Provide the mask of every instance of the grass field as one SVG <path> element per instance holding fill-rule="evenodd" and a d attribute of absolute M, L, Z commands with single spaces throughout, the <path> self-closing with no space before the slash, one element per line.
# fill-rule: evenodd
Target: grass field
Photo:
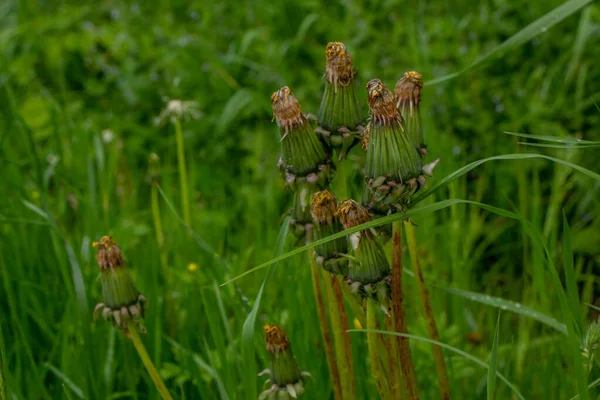
<path fill-rule="evenodd" d="M 92 312 L 103 297 L 92 243 L 109 234 L 119 243 L 138 288 L 150 301 L 142 339 L 173 397 L 185 399 L 256 399 L 266 378 L 256 375 L 269 365 L 261 326 L 270 321 L 285 328 L 301 370 L 310 372 L 304 399 L 333 399 L 317 315 L 306 251 L 221 285 L 276 256 L 294 250 L 294 239 L 285 235 L 280 226 L 293 201 L 276 168 L 281 146 L 269 95 L 287 84 L 308 112 L 317 113 L 324 85 L 325 44 L 342 40 L 354 56 L 360 100 L 367 116 L 365 82 L 376 76 L 391 86 L 408 70 L 418 70 L 424 77 L 422 112 L 424 132 L 430 155 L 442 158 L 426 188 L 438 188 L 409 211 L 416 225 L 418 248 L 443 343 L 454 399 L 518 398 L 514 390 L 475 361 L 500 373 L 525 399 L 595 399 L 600 395 L 600 367 L 587 369 L 583 355 L 587 326 L 598 317 L 592 306 L 599 296 L 600 246 L 600 45 L 600 5 L 588 0 L 518 2 L 514 0 L 404 2 L 394 1 L 352 2 L 283 1 L 227 2 L 180 1 L 80 3 L 67 1 L 6 0 L 0 4 L 0 373 L 0 399 L 160 399 L 130 340 L 101 319 L 94 323 Z M 431 345 L 417 338 L 410 341 L 421 399 L 440 398 Z M 339 168 L 333 187 L 339 198 L 362 196 L 364 153 L 357 145 Z M 358 399 L 378 397 L 368 364 L 366 333 L 351 332 Z M 428 339 L 409 258 L 405 253 L 405 300 L 410 334 Z M 172 98 L 197 102 L 197 114 L 182 123 L 179 157 L 176 127 L 160 115 Z M 187 196 L 183 199 L 178 161 L 184 152 Z M 528 30 L 521 30 L 561 5 L 558 11 Z M 486 161 L 467 171 L 464 167 L 478 160 Z M 161 160 L 149 165 L 151 152 Z"/>

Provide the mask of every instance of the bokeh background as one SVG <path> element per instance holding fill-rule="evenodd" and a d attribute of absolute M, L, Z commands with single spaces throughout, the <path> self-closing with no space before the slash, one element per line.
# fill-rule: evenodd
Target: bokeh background
<path fill-rule="evenodd" d="M 433 85 L 427 82 L 461 70 L 561 3 L 556 0 L 523 2 L 512 0 L 458 1 L 171 1 L 126 2 L 4 1 L 0 6 L 0 350 L 8 399 L 158 398 L 130 342 L 103 321 L 92 322 L 92 309 L 102 299 L 91 241 L 110 233 L 120 245 L 141 291 L 151 300 L 144 343 L 176 398 L 255 398 L 264 381 L 255 374 L 268 366 L 261 330 L 263 322 L 275 322 L 286 328 L 301 368 L 312 373 L 306 398 L 323 399 L 331 397 L 305 253 L 280 263 L 265 284 L 253 336 L 242 336 L 242 328 L 267 273 L 264 269 L 223 287 L 218 285 L 274 256 L 281 219 L 292 203 L 278 174 L 279 132 L 273 121 L 269 96 L 284 84 L 291 88 L 307 112 L 316 112 L 323 89 L 324 48 L 328 41 L 343 41 L 354 56 L 362 99 L 366 80 L 378 76 L 391 87 L 404 71 L 416 70 L 424 74 L 423 123 L 430 154 L 441 157 L 433 182 L 473 161 L 505 153 L 543 153 L 598 171 L 599 148 L 560 149 L 523 146 L 527 139 L 506 135 L 505 131 L 600 141 L 600 7 L 595 2 L 532 39 L 453 79 Z M 459 205 L 416 218 L 422 259 L 431 290 L 443 341 L 487 361 L 500 308 L 499 370 L 528 398 L 565 399 L 578 393 L 564 333 L 560 331 L 562 318 L 542 245 L 546 246 L 563 277 L 563 213 L 571 228 L 576 282 L 584 324 L 596 315 L 584 303 L 594 303 L 598 290 L 596 275 L 600 266 L 600 181 L 548 160 L 511 160 L 485 163 L 434 195 L 428 202 L 454 198 L 478 201 L 518 213 L 540 233 L 544 243 L 534 242 L 520 223 L 475 206 Z M 183 123 L 194 236 L 182 224 L 174 128 L 158 118 L 171 98 L 197 102 L 201 117 Z M 455 399 L 485 399 L 486 370 L 453 353 L 447 353 Z M 436 378 L 429 344 L 412 342 L 422 398 L 437 398 Z M 160 156 L 158 208 L 165 236 L 163 252 L 168 269 L 162 268 L 153 219 L 148 160 L 150 152 Z M 354 333 L 359 398 L 375 398 L 376 391 L 368 374 L 364 335 Z M 362 151 L 355 147 L 338 179 L 356 199 L 362 191 Z M 410 278 L 407 290 L 411 334 L 427 336 Z M 511 391 L 499 381 L 497 399 L 511 399 Z M 546 324 L 528 314 L 532 309 L 553 320 Z M 466 290 L 461 296 L 440 287 Z M 465 293 L 483 295 L 474 302 Z M 283 251 L 294 248 L 290 238 Z"/>

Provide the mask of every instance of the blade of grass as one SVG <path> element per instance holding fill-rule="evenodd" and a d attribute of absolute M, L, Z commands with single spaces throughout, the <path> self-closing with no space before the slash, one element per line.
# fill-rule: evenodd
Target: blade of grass
<path fill-rule="evenodd" d="M 520 133 L 511 132 L 505 131 L 504 134 L 506 134 L 518 137 L 543 141 L 547 141 L 555 143 L 569 144 L 580 145 L 600 145 L 600 142 L 578 139 L 570 137 L 561 137 L 546 135 L 539 135 Z"/>
<path fill-rule="evenodd" d="M 380 330 L 357 329 L 353 329 L 348 332 L 375 333 L 407 337 L 414 340 L 421 341 L 440 346 L 469 360 L 486 369 L 490 369 L 490 366 L 482 360 L 464 351 L 447 344 L 434 340 L 428 338 L 415 335 L 395 332 Z M 517 388 L 503 375 L 499 372 L 496 372 L 496 376 L 501 380 L 512 390 L 516 397 L 522 400 L 525 400 Z"/>
<path fill-rule="evenodd" d="M 261 286 L 258 293 L 253 306 L 243 325 L 242 332 L 242 361 L 245 373 L 242 378 L 244 383 L 246 398 L 254 400 L 257 394 L 257 387 L 255 353 L 255 327 L 258 311 L 266 283 L 273 272 L 276 265 L 275 263 L 270 269 Z M 290 219 L 289 215 L 284 221 L 281 227 L 278 235 L 274 254 L 279 255 L 282 253 L 288 234 Z"/>
<path fill-rule="evenodd" d="M 454 295 L 460 296 L 466 299 L 507 311 L 533 319 L 558 331 L 566 335 L 568 334 L 566 326 L 554 318 L 546 314 L 540 312 L 516 302 L 500 298 L 464 290 L 460 289 L 442 286 L 436 284 L 435 286 L 440 289 Z"/>
<path fill-rule="evenodd" d="M 83 390 L 76 385 L 73 381 L 50 363 L 45 363 L 44 366 L 60 379 L 77 397 L 83 399 L 85 398 Z"/>
<path fill-rule="evenodd" d="M 592 3 L 595 0 L 570 0 L 555 8 L 551 11 L 525 27 L 496 47 L 457 72 L 426 82 L 425 85 L 434 85 L 456 78 L 469 71 L 495 58 L 499 57 L 503 54 L 529 41 L 542 33 L 544 33 L 563 20 L 587 5 Z"/>
<path fill-rule="evenodd" d="M 564 264 L 565 282 L 567 290 L 567 296 L 577 330 L 581 334 L 583 331 L 583 319 L 580 306 L 580 302 L 575 275 L 573 260 L 573 256 L 571 232 L 566 216 L 563 211 L 563 252 Z"/>
<path fill-rule="evenodd" d="M 498 312 L 497 322 L 493 340 L 492 350 L 490 358 L 490 368 L 488 369 L 487 382 L 487 400 L 493 400 L 495 391 L 496 378 L 498 358 L 499 329 L 500 323 L 500 312 Z"/>

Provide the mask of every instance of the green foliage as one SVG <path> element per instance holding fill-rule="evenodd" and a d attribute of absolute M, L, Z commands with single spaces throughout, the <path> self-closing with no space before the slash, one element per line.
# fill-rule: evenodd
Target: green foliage
<path fill-rule="evenodd" d="M 400 3 L 396 1 L 322 3 L 317 1 L 238 2 L 168 1 L 91 3 L 7 0 L 0 5 L 0 318 L 0 392 L 10 399 L 159 398 L 130 341 L 106 324 L 92 322 L 93 307 L 102 297 L 92 242 L 109 233 L 118 241 L 138 288 L 150 301 L 142 340 L 175 398 L 256 398 L 260 390 L 257 372 L 269 365 L 259 328 L 267 321 L 281 325 L 291 338 L 298 364 L 314 376 L 307 380 L 306 398 L 326 398 L 332 392 L 319 331 L 306 256 L 292 258 L 309 247 L 294 248 L 279 225 L 293 200 L 276 171 L 281 139 L 272 118 L 269 95 L 283 85 L 289 86 L 307 112 L 317 112 L 324 86 L 325 44 L 342 40 L 354 57 L 358 83 L 357 94 L 366 116 L 365 81 L 378 77 L 390 87 L 409 69 L 424 74 L 422 123 L 430 157 L 442 157 L 433 177 L 406 215 L 416 222 L 421 262 L 430 288 L 455 398 L 486 398 L 486 375 L 473 362 L 494 372 L 496 399 L 515 397 L 553 399 L 598 397 L 599 368 L 585 375 L 580 351 L 581 337 L 596 312 L 581 304 L 594 303 L 600 289 L 596 278 L 600 262 L 600 200 L 599 150 L 600 49 L 593 43 L 600 25 L 600 6 L 589 0 L 530 2 L 526 5 L 513 0 Z M 182 122 L 192 219 L 190 228 L 183 223 L 174 128 L 157 119 L 169 99 L 197 101 L 202 118 Z M 407 279 L 406 296 L 411 341 L 422 398 L 437 398 L 433 360 L 412 281 Z M 363 192 L 364 153 L 356 145 L 333 181 L 357 200 Z M 147 159 L 152 151 L 160 156 L 158 196 L 165 248 L 157 246 L 152 214 Z M 368 379 L 366 336 L 354 334 L 358 399 L 377 392 Z M 356 231 L 399 219 L 391 215 L 352 230 Z M 248 273 L 280 262 L 271 274 Z M 497 360 L 486 364 L 491 349 Z"/>

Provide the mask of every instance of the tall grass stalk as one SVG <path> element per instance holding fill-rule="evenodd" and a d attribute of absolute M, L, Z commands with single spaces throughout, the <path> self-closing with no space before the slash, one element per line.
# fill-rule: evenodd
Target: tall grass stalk
<path fill-rule="evenodd" d="M 398 344 L 396 338 L 390 335 L 384 339 L 385 341 L 385 347 L 388 360 L 389 376 L 388 382 L 393 399 L 404 399 L 404 390 L 402 382 L 402 377 L 400 371 L 400 362 L 398 356 Z M 393 330 L 394 321 L 390 318 L 386 318 L 386 330 Z"/>
<path fill-rule="evenodd" d="M 191 236 L 191 231 L 192 227 L 191 222 L 191 216 L 189 199 L 188 183 L 185 156 L 185 151 L 182 130 L 179 118 L 171 118 L 175 128 L 177 148 L 178 169 L 180 181 L 180 185 L 182 201 L 183 216 L 185 224 L 188 226 L 188 236 Z"/>
<path fill-rule="evenodd" d="M 335 352 L 335 356 L 340 378 L 340 382 L 343 400 L 356 398 L 356 391 L 354 377 L 354 367 L 351 341 L 348 333 L 349 325 L 341 288 L 336 276 L 321 268 L 331 321 Z"/>
<path fill-rule="evenodd" d="M 403 305 L 402 272 L 402 220 L 393 222 L 392 253 L 392 306 L 395 331 L 401 333 L 408 333 L 407 326 L 407 320 Z M 419 399 L 414 366 L 411 353 L 409 339 L 398 335 L 398 348 L 401 365 L 401 371 L 408 400 L 415 400 Z"/>
<path fill-rule="evenodd" d="M 319 281 L 320 281 L 319 272 L 322 269 L 316 263 L 314 256 L 314 251 L 309 249 L 309 254 L 313 287 L 317 310 L 327 361 L 332 383 L 334 394 L 334 398 L 338 400 L 342 399 L 342 388 L 339 373 L 334 354 L 332 341 L 325 309 L 325 307 Z"/>
<path fill-rule="evenodd" d="M 173 400 L 159 374 L 149 356 L 144 345 L 141 340 L 135 323 L 128 323 L 128 329 L 129 335 L 142 361 L 153 381 L 163 400 Z"/>
<path fill-rule="evenodd" d="M 419 261 L 415 229 L 411 221 L 407 220 L 404 224 L 409 253 L 417 280 L 417 284 L 424 313 L 430 338 L 436 341 L 440 342 L 440 337 L 431 304 L 429 292 L 426 286 L 421 266 Z M 434 356 L 440 389 L 441 399 L 446 400 L 451 399 L 451 394 L 450 387 L 446 365 L 442 349 L 439 346 L 433 345 L 432 350 Z"/>

